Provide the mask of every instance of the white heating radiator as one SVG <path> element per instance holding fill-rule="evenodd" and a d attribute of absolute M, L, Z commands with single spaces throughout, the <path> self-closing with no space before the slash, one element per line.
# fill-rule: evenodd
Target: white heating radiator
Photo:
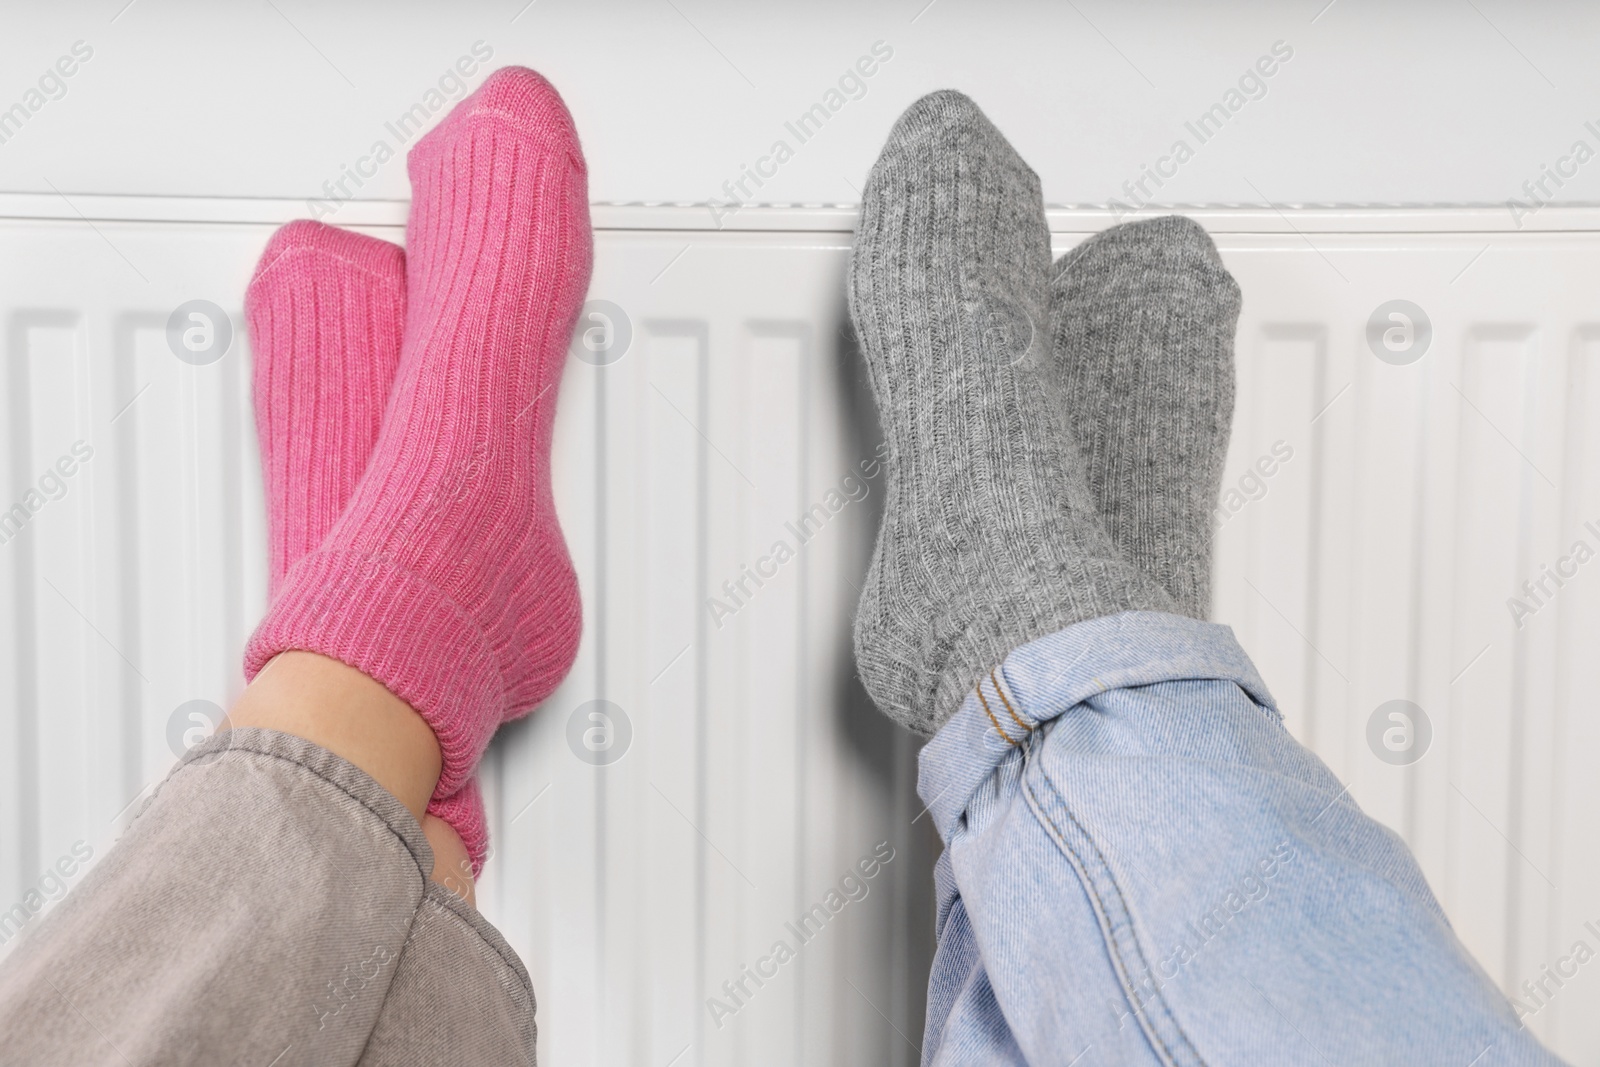
<path fill-rule="evenodd" d="M 591 312 L 564 381 L 556 445 L 558 504 L 583 587 L 586 633 L 573 674 L 542 710 L 501 736 L 484 766 L 495 848 L 479 897 L 535 976 L 543 1062 L 622 1065 L 916 1063 L 931 938 L 932 832 L 914 794 L 916 741 L 877 715 L 852 675 L 848 626 L 874 528 L 881 482 L 858 477 L 876 439 L 871 403 L 846 334 L 842 283 L 854 213 L 844 208 L 746 208 L 716 231 L 705 208 L 599 205 Z M 1446 209 L 1197 209 L 1243 289 L 1239 399 L 1219 537 L 1216 617 L 1233 625 L 1303 738 L 1372 813 L 1410 841 L 1457 929 L 1494 979 L 1523 1000 L 1535 1031 L 1575 1060 L 1600 1056 L 1600 968 L 1573 961 L 1576 941 L 1600 949 L 1600 707 L 1600 442 L 1600 213 L 1548 208 L 1517 233 L 1503 211 Z M 0 195 L 0 305 L 5 341 L 0 434 L 0 507 L 38 505 L 0 554 L 0 909 L 55 893 L 45 869 L 76 848 L 102 856 L 137 799 L 206 723 L 190 715 L 238 695 L 240 647 L 265 602 L 264 526 L 240 305 L 245 282 L 272 227 L 304 210 L 297 202 Z M 723 991 L 883 841 L 895 858 L 742 1005 Z M 215 361 L 168 343 L 172 311 L 193 299 L 212 301 L 232 320 L 232 346 Z M 404 204 L 351 203 L 332 221 L 400 240 Z M 1097 209 L 1052 211 L 1058 253 L 1112 220 Z M 745 572 L 782 540 L 794 553 L 758 586 Z"/>

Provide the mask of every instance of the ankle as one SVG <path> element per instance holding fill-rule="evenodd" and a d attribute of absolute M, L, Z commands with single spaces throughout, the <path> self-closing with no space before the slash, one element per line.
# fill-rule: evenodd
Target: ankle
<path fill-rule="evenodd" d="M 370 677 L 338 661 L 309 652 L 288 651 L 272 659 L 255 678 L 228 713 L 227 726 L 272 729 L 302 737 L 317 744 L 359 767 L 396 796 L 421 823 L 440 774 L 442 760 L 439 744 L 431 728 L 416 711 Z"/>
<path fill-rule="evenodd" d="M 434 866 L 431 879 L 475 907 L 475 886 L 472 874 L 473 866 L 467 847 L 455 829 L 441 819 L 430 814 L 422 818 L 421 827 L 434 852 Z"/>

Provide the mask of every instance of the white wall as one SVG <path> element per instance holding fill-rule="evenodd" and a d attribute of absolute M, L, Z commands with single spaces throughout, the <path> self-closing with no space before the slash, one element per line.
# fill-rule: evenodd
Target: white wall
<path fill-rule="evenodd" d="M 0 16 L 0 107 L 11 105 L 78 39 L 95 55 L 13 140 L 0 146 L 0 190 L 307 197 L 367 152 L 388 121 L 416 102 L 476 40 L 493 49 L 493 63 L 525 63 L 550 75 L 572 104 L 592 167 L 594 200 L 708 201 L 784 134 L 783 124 L 816 102 L 878 40 L 894 55 L 758 195 L 769 202 L 850 202 L 886 131 L 905 104 L 930 89 L 957 86 L 976 98 L 1039 171 L 1050 202 L 1103 204 L 1186 133 L 1183 125 L 1223 97 L 1242 72 L 1281 39 L 1295 55 L 1161 193 L 1169 202 L 1503 202 L 1582 137 L 1600 147 L 1583 122 L 1600 118 L 1600 74 L 1592 60 L 1600 28 L 1600 7 L 1574 2 L 1311 0 L 1185 4 L 1048 3 L 904 0 L 891 3 L 738 4 L 728 0 L 506 0 L 450 4 L 316 4 L 295 0 L 228 4 L 142 0 L 28 6 L 12 0 Z M 405 197 L 403 164 L 383 166 L 362 195 Z M 1600 162 L 1560 190 L 1566 200 L 1600 199 Z"/>

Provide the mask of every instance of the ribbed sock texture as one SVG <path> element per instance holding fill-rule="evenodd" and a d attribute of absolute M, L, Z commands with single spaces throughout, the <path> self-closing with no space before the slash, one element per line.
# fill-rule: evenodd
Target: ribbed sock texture
<path fill-rule="evenodd" d="M 320 544 L 347 504 L 372 455 L 400 358 L 405 309 L 405 254 L 397 245 L 304 219 L 281 227 L 270 239 L 245 296 L 254 363 L 253 394 L 267 502 L 269 537 L 269 589 L 276 593 L 290 567 Z M 449 797 L 434 796 L 428 810 L 454 827 L 468 848 L 477 875 L 487 852 L 487 822 L 475 776 Z"/>
<path fill-rule="evenodd" d="M 297 221 L 280 228 L 270 239 L 245 295 L 253 356 L 253 395 L 268 509 L 269 589 L 275 595 L 291 565 L 316 548 L 344 509 L 373 452 L 391 386 L 399 365 L 405 304 L 405 256 L 397 245 L 311 221 Z"/>
<path fill-rule="evenodd" d="M 581 624 L 577 585 L 552 504 L 549 454 L 557 388 L 572 330 L 588 283 L 592 253 L 584 165 L 571 119 L 555 90 L 532 70 L 507 67 L 495 73 L 412 150 L 407 163 L 414 193 L 407 237 L 407 315 L 400 371 L 372 460 L 348 506 L 318 550 L 295 564 L 246 653 L 248 674 L 285 649 L 307 649 L 342 660 L 378 680 L 421 713 L 439 739 L 445 763 L 436 796 L 447 796 L 464 784 L 500 722 L 527 712 L 553 690 L 573 662 Z"/>
<path fill-rule="evenodd" d="M 426 811 L 452 827 L 460 838 L 470 857 L 474 880 L 480 876 L 489 851 L 489 836 L 485 806 L 482 797 L 478 772 L 474 772 L 460 787 L 446 797 L 436 793 L 430 800 Z"/>
<path fill-rule="evenodd" d="M 1166 593 L 1120 555 L 1099 522 L 1075 444 L 1049 388 L 1046 286 L 1051 261 L 1038 179 L 970 100 L 946 90 L 918 100 L 898 121 L 867 181 L 848 283 L 849 304 L 888 445 L 886 508 L 855 623 L 855 653 L 863 683 L 883 711 L 915 731 L 931 735 L 955 711 L 966 692 L 1012 649 L 1078 621 L 1128 610 L 1171 610 Z"/>
<path fill-rule="evenodd" d="M 1062 257 L 1052 271 L 1050 298 L 1051 338 L 1058 388 L 1086 465 L 1089 486 L 1109 534 L 1126 557 L 1165 587 L 1182 613 L 1202 620 L 1210 614 L 1214 517 L 1229 440 L 1235 388 L 1234 343 L 1241 293 L 1203 228 L 1187 218 L 1169 216 L 1115 227 L 1096 235 Z"/>

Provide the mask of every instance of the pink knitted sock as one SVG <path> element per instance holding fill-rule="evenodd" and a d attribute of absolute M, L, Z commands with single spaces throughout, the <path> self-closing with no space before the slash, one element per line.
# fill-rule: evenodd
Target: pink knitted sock
<path fill-rule="evenodd" d="M 269 544 L 269 588 L 275 595 L 291 565 L 318 546 L 347 503 L 371 456 L 400 357 L 405 305 L 405 255 L 397 245 L 304 219 L 284 225 L 269 240 L 246 292 L 246 311 L 254 356 L 254 403 L 268 508 Z"/>
<path fill-rule="evenodd" d="M 348 502 L 371 457 L 400 358 L 405 306 L 405 254 L 397 245 L 311 221 L 295 221 L 279 229 L 269 241 L 245 295 L 254 362 L 254 402 L 268 508 L 269 540 L 269 589 L 277 591 L 290 567 L 318 546 Z M 486 820 L 475 778 L 449 798 L 435 798 L 428 809 L 452 826 L 466 843 L 478 874 L 487 848 Z"/>
<path fill-rule="evenodd" d="M 428 812 L 451 826 L 461 839 L 470 856 L 474 880 L 480 876 L 488 854 L 489 838 L 485 809 L 481 793 L 478 773 L 474 772 L 459 789 L 447 796 L 436 795 L 429 801 Z"/>
<path fill-rule="evenodd" d="M 529 710 L 553 690 L 574 658 L 581 622 L 577 587 L 551 497 L 549 452 L 558 381 L 590 271 L 592 251 L 583 162 L 571 119 L 555 90 L 532 70 L 511 67 L 497 72 L 414 147 L 407 163 L 413 187 L 407 263 L 408 306 L 401 364 L 373 457 L 349 504 L 318 549 L 295 564 L 246 652 L 250 677 L 273 656 L 288 649 L 308 649 L 341 660 L 375 678 L 421 713 L 439 739 L 445 762 L 436 796 L 447 797 L 466 782 L 497 725 Z"/>

